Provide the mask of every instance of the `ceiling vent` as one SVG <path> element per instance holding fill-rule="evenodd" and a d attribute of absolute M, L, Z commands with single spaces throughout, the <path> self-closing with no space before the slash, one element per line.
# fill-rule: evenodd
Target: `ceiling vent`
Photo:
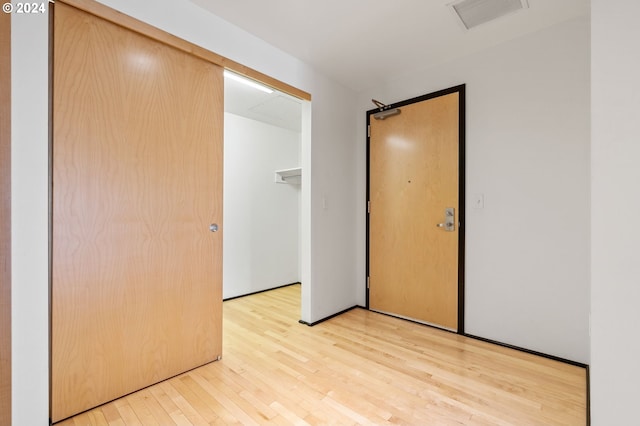
<path fill-rule="evenodd" d="M 460 0 L 449 5 L 467 30 L 503 16 L 528 8 L 528 4 L 527 0 Z"/>

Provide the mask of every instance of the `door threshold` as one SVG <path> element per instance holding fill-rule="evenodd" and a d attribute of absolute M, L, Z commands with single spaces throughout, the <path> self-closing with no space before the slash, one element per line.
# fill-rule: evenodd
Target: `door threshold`
<path fill-rule="evenodd" d="M 385 315 L 405 320 L 420 324 L 450 332 L 457 333 L 459 332 L 455 329 L 443 326 L 438 324 L 425 321 L 414 318 L 401 315 L 393 313 L 375 309 L 369 308 L 371 311 Z"/>

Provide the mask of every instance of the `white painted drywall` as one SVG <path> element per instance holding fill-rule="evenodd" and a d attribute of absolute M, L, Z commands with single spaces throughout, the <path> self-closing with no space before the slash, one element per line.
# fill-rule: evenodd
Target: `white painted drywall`
<path fill-rule="evenodd" d="M 104 4 L 308 92 L 313 95 L 313 103 L 303 103 L 301 166 L 308 171 L 304 180 L 301 207 L 301 253 L 307 253 L 301 260 L 302 290 L 301 319 L 312 322 L 354 305 L 357 297 L 354 287 L 356 273 L 352 261 L 356 240 L 357 219 L 353 213 L 353 201 L 357 196 L 355 182 L 355 93 L 332 81 L 302 62 L 202 9 L 187 0 L 160 0 L 152 3 L 142 0 L 104 0 Z M 13 418 L 16 425 L 48 425 L 48 223 L 48 110 L 48 16 L 15 15 L 12 27 L 12 71 L 13 75 L 12 134 L 12 296 Z M 322 208 L 322 196 L 328 200 L 327 209 Z"/>
<path fill-rule="evenodd" d="M 359 148 L 358 157 L 360 194 L 365 192 L 365 111 L 373 108 L 370 98 L 392 103 L 464 83 L 467 91 L 466 172 L 466 333 L 584 363 L 589 361 L 588 313 L 589 309 L 589 89 L 589 19 L 585 17 L 558 25 L 436 68 L 398 75 L 384 85 L 361 93 L 359 97 Z M 484 209 L 474 209 L 471 202 L 474 194 L 484 194 Z M 358 256 L 359 271 L 364 269 L 364 246 L 360 244 Z M 364 215 L 360 214 L 359 238 L 364 239 Z M 365 212 L 364 199 L 359 197 L 359 212 Z M 365 292 L 362 284 L 359 301 L 364 304 Z"/>
<path fill-rule="evenodd" d="M 301 185 L 275 183 L 275 171 L 300 166 L 300 133 L 225 112 L 224 156 L 223 298 L 228 298 L 244 295 L 300 281 L 299 249 L 299 220 Z"/>
<path fill-rule="evenodd" d="M 591 337 L 591 405 L 593 426 L 638 424 L 638 383 L 640 379 L 640 343 L 637 337 L 640 320 L 640 221 L 640 169 L 637 164 L 640 153 L 640 53 L 638 46 L 640 35 L 637 17 L 640 13 L 640 3 L 633 1 L 618 1 L 592 0 L 592 166 Z"/>
<path fill-rule="evenodd" d="M 12 18 L 12 140 L 11 144 L 12 156 L 11 184 L 12 188 L 12 393 L 12 425 L 47 425 L 49 416 L 48 402 L 49 398 L 48 314 L 49 310 L 48 285 L 48 210 L 48 96 L 48 17 L 44 15 L 14 14 Z"/>

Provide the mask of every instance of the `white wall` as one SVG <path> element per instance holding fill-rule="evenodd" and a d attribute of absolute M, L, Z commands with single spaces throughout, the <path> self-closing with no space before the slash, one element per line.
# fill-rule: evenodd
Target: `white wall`
<path fill-rule="evenodd" d="M 48 362 L 48 308 L 48 95 L 48 17 L 44 15 L 13 14 L 12 19 L 12 166 L 11 174 L 12 196 L 12 409 L 12 425 L 48 425 Z"/>
<path fill-rule="evenodd" d="M 303 103 L 303 116 L 311 117 L 312 124 L 303 120 L 301 164 L 309 173 L 303 184 L 309 186 L 302 201 L 302 250 L 309 254 L 301 264 L 303 285 L 301 319 L 312 322 L 356 304 L 354 285 L 356 273 L 351 259 L 356 243 L 356 218 L 353 214 L 353 201 L 357 195 L 354 180 L 355 94 L 322 75 L 307 65 L 209 13 L 187 0 L 159 0 L 151 5 L 145 0 L 104 0 L 105 4 L 312 94 L 312 104 Z M 47 182 L 48 76 L 48 20 L 46 15 L 15 16 L 12 27 L 12 71 L 13 75 L 12 134 L 12 298 L 13 418 L 16 425 L 48 425 L 48 228 Z M 322 196 L 328 200 L 327 209 L 322 208 Z"/>
<path fill-rule="evenodd" d="M 223 297 L 230 298 L 300 281 L 299 250 L 299 221 L 301 185 L 275 183 L 274 171 L 300 166 L 300 133 L 278 127 L 229 113 L 225 113 L 224 162 Z"/>
<path fill-rule="evenodd" d="M 589 300 L 589 21 L 586 17 L 558 25 L 439 67 L 405 74 L 400 69 L 398 78 L 359 94 L 359 194 L 365 193 L 365 111 L 373 108 L 371 97 L 392 103 L 466 82 L 467 203 L 466 252 L 466 333 L 585 363 L 589 361 L 588 318 Z M 484 194 L 485 208 L 480 210 L 470 207 L 473 194 Z M 359 245 L 359 269 L 364 270 L 364 245 Z M 360 213 L 359 238 L 364 238 L 364 216 Z M 359 197 L 359 213 L 364 211 L 364 197 Z M 364 286 L 360 286 L 360 303 L 364 303 Z"/>
<path fill-rule="evenodd" d="M 593 425 L 625 425 L 638 424 L 638 383 L 640 379 L 640 343 L 638 339 L 640 288 L 640 200 L 639 196 L 640 170 L 637 163 L 640 156 L 640 60 L 638 45 L 640 34 L 637 17 L 640 12 L 640 3 L 633 1 L 620 1 L 592 0 L 592 197 L 591 308 L 591 405 Z"/>

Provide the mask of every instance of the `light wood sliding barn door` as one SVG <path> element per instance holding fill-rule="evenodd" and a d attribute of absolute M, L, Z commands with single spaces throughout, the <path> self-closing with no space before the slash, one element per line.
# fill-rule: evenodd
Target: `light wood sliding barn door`
<path fill-rule="evenodd" d="M 459 252 L 461 211 L 459 203 L 460 163 L 460 92 L 455 90 L 448 93 L 401 105 L 399 114 L 380 120 L 370 116 L 369 165 L 369 190 L 370 204 L 369 227 L 369 305 L 371 309 L 434 325 L 459 332 Z"/>
<path fill-rule="evenodd" d="M 53 99 L 51 372 L 51 415 L 54 422 L 217 359 L 221 354 L 221 286 L 222 232 L 210 232 L 210 223 L 222 224 L 223 82 L 221 67 L 57 1 L 54 14 Z"/>

